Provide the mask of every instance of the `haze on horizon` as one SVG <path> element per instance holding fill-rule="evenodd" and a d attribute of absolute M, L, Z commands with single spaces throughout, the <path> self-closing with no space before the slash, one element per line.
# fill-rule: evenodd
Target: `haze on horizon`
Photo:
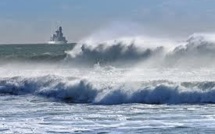
<path fill-rule="evenodd" d="M 198 1 L 194 0 L 155 0 L 151 1 L 147 0 L 110 0 L 106 1 L 98 0 L 15 0 L 0 0 L 0 10 L 1 14 L 0 19 L 0 43 L 34 43 L 47 42 L 53 33 L 59 25 L 63 26 L 64 34 L 70 42 L 76 42 L 102 29 L 108 29 L 108 27 L 112 27 L 112 29 L 121 34 L 125 34 L 132 31 L 133 33 L 137 32 L 139 34 L 145 33 L 157 36 L 161 35 L 173 38 L 185 38 L 193 33 L 200 32 L 215 32 L 215 1 L 211 0 Z"/>

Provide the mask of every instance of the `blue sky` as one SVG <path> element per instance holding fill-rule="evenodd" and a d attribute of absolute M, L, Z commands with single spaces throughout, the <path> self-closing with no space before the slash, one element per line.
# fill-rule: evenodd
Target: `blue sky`
<path fill-rule="evenodd" d="M 107 27 L 115 22 L 126 27 L 131 27 L 132 31 L 139 30 L 134 28 L 129 24 L 137 24 L 151 34 L 161 34 L 170 35 L 176 37 L 184 37 L 196 32 L 213 32 L 215 29 L 215 0 L 0 0 L 0 43 L 44 42 L 47 40 L 58 25 L 62 25 L 66 35 L 69 40 L 78 41 L 104 27 Z"/>

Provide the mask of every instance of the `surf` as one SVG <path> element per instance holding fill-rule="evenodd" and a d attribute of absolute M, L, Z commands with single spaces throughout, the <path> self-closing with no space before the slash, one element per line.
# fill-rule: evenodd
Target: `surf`
<path fill-rule="evenodd" d="M 6 52 L 0 56 L 0 60 L 5 60 L 5 62 L 1 62 L 0 69 L 1 76 L 0 79 L 0 95 L 28 95 L 44 97 L 52 101 L 59 101 L 69 103 L 82 103 L 108 105 L 130 103 L 155 104 L 204 104 L 215 103 L 213 96 L 215 92 L 214 83 L 215 79 L 214 70 L 214 63 L 210 61 L 214 58 L 215 42 L 206 35 L 193 35 L 181 44 L 164 45 L 172 43 L 165 40 L 156 43 L 155 38 L 150 42 L 151 38 L 144 42 L 141 37 L 135 38 L 123 38 L 118 40 L 106 41 L 97 43 L 93 42 L 78 43 L 75 47 L 61 45 L 35 46 L 28 45 L 20 46 L 0 46 Z M 147 42 L 152 43 L 155 41 L 155 45 L 147 44 Z"/>
<path fill-rule="evenodd" d="M 98 104 L 107 105 L 120 104 L 131 103 L 154 104 L 206 104 L 215 103 L 214 95 L 215 93 L 215 82 L 211 81 L 195 82 L 174 82 L 162 80 L 158 81 L 143 81 L 139 83 L 133 83 L 128 81 L 127 83 L 119 83 L 115 85 L 104 85 L 101 83 L 91 82 L 87 80 L 82 79 L 70 78 L 65 78 L 54 76 L 43 76 L 45 77 L 26 78 L 18 77 L 3 79 L 0 80 L 0 95 L 29 95 L 45 97 L 56 101 L 60 101 L 70 103 L 83 103 Z"/>

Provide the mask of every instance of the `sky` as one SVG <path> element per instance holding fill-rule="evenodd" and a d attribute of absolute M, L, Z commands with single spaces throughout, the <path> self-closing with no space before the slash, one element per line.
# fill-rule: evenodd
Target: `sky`
<path fill-rule="evenodd" d="M 63 30 L 65 35 L 70 42 L 77 42 L 88 36 L 104 29 L 106 30 L 110 28 L 114 32 L 122 34 L 132 33 L 147 34 L 158 36 L 160 35 L 167 36 L 171 38 L 175 38 L 186 37 L 193 33 L 206 32 L 215 32 L 215 0 L 0 0 L 0 43 L 34 43 L 47 42 L 58 26 L 63 26 Z"/>

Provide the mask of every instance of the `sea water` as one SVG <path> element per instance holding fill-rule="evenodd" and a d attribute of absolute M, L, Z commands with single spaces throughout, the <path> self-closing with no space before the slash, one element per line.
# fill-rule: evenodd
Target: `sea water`
<path fill-rule="evenodd" d="M 204 36 L 200 38 L 195 36 L 183 44 L 176 45 L 168 49 L 164 43 L 160 42 L 155 46 L 151 47 L 146 44 L 127 43 L 120 41 L 119 42 L 87 44 L 78 44 L 74 47 L 67 44 L 63 45 L 49 45 L 45 44 L 31 45 L 4 45 L 0 46 L 0 116 L 0 133 L 130 133 L 214 133 L 215 129 L 215 116 L 213 111 L 215 110 L 215 71 L 214 67 L 215 51 L 215 42 Z"/>

